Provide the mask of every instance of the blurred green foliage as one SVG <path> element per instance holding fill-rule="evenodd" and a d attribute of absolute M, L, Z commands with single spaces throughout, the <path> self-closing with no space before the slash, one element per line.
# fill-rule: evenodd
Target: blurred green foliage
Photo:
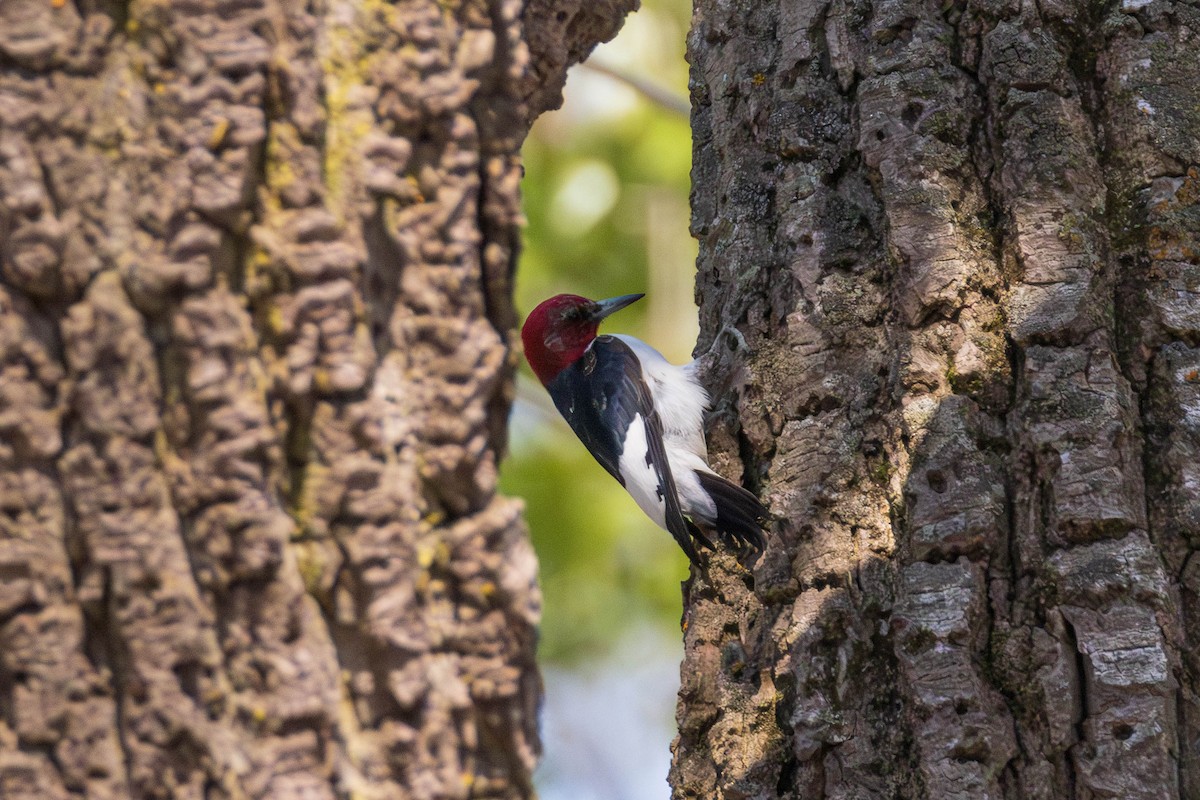
<path fill-rule="evenodd" d="M 687 116 L 644 97 L 625 83 L 584 66 L 572 70 L 563 109 L 542 116 L 525 145 L 524 209 L 528 221 L 518 275 L 517 305 L 523 315 L 552 294 L 567 292 L 598 298 L 643 291 L 649 296 L 607 322 L 604 330 L 638 335 L 679 363 L 689 358 L 696 334 L 693 292 L 695 246 L 686 229 L 690 162 L 690 131 Z M 512 420 L 510 455 L 501 468 L 501 490 L 527 500 L 527 517 L 540 561 L 545 604 L 540 650 L 543 660 L 571 663 L 607 652 L 621 633 L 642 624 L 656 625 L 678 637 L 680 583 L 687 575 L 686 560 L 669 535 L 648 521 L 620 486 L 597 465 L 558 415 L 543 389 L 524 364 Z M 687 69 L 682 52 L 691 6 L 679 0 L 647 0 L 614 42 L 597 50 L 592 59 L 686 99 Z"/>

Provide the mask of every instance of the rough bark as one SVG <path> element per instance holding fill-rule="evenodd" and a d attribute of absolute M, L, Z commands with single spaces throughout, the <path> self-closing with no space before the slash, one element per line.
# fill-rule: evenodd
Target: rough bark
<path fill-rule="evenodd" d="M 711 352 L 710 382 L 722 398 L 710 437 L 718 464 L 764 494 L 776 516 L 767 553 L 750 574 L 727 560 L 691 581 L 685 610 L 686 646 L 672 782 L 677 798 L 1200 798 L 1200 172 L 1200 9 L 1192 2 L 846 0 L 750 3 L 698 0 L 691 37 L 694 146 L 693 232 L 700 240 L 701 352 Z"/>
<path fill-rule="evenodd" d="M 615 32 L 635 0 L 594 3 L 505 0 L 389 4 L 375 0 L 133 0 L 0 0 L 0 795 L 4 798 L 514 798 L 531 796 L 539 683 L 532 657 L 540 597 L 518 503 L 495 494 L 513 371 L 511 283 L 518 236 L 519 146 L 533 118 L 558 99 L 566 68 Z"/>

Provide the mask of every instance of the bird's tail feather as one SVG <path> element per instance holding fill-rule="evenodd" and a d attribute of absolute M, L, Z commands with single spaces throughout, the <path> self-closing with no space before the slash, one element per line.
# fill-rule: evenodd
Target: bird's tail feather
<path fill-rule="evenodd" d="M 736 549 L 749 548 L 760 554 L 765 548 L 762 526 L 769 516 L 768 511 L 754 495 L 746 489 L 715 474 L 696 470 L 696 475 L 703 489 L 713 500 L 716 506 L 716 518 L 712 525 L 726 544 Z"/>

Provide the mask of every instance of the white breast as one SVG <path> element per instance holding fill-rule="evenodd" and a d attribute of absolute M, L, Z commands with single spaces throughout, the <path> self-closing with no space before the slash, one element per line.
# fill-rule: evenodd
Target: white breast
<path fill-rule="evenodd" d="M 623 335 L 614 335 L 631 348 L 641 363 L 643 375 L 663 424 L 665 442 L 670 446 L 679 447 L 705 459 L 706 449 L 703 433 L 703 415 L 709 403 L 708 395 L 696 378 L 691 364 L 683 366 L 671 364 L 656 350 L 638 339 Z"/>

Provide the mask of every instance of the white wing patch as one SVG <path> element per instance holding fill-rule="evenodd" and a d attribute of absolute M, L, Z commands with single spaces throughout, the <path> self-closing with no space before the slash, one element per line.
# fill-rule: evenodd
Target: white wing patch
<path fill-rule="evenodd" d="M 703 432 L 703 414 L 709 399 L 690 366 L 672 365 L 657 351 L 634 337 L 616 334 L 612 336 L 633 349 L 642 369 L 642 377 L 658 410 L 664 436 L 664 449 L 676 486 L 682 514 L 710 524 L 716 519 L 716 506 L 712 499 L 702 488 L 695 474 L 695 470 L 711 472 L 705 460 L 707 454 Z M 637 463 L 628 454 L 646 452 L 645 429 L 642 417 L 638 416 L 631 426 L 620 463 L 620 468 L 628 490 L 645 513 L 657 524 L 665 529 L 665 504 L 658 495 L 657 475 L 652 467 Z"/>
<path fill-rule="evenodd" d="M 665 529 L 665 503 L 657 472 L 649 461 L 645 422 L 641 414 L 634 417 L 627 433 L 622 454 L 619 461 L 619 468 L 626 489 L 646 515 L 658 526 Z"/>

